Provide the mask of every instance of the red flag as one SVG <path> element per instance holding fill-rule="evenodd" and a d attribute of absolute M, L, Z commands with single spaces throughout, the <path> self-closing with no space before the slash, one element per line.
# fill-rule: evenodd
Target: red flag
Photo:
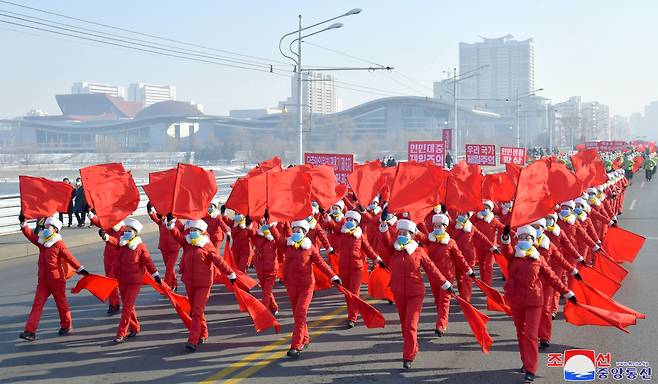
<path fill-rule="evenodd" d="M 483 177 L 479 165 L 467 164 L 462 161 L 455 166 L 450 172 L 447 181 L 445 200 L 445 204 L 451 209 L 461 212 L 472 211 L 478 211 L 483 208 L 482 201 L 482 191 Z"/>
<path fill-rule="evenodd" d="M 388 202 L 388 211 L 395 213 L 408 212 L 411 218 L 419 218 L 423 217 L 427 210 L 442 201 L 441 196 L 442 192 L 445 191 L 445 186 L 447 175 L 445 171 L 434 164 L 428 163 L 405 162 L 398 164 L 396 173 L 391 188 L 390 198 Z"/>
<path fill-rule="evenodd" d="M 320 291 L 325 290 L 331 288 L 333 284 L 327 276 L 322 272 L 313 264 L 312 267 L 315 283 L 314 287 L 314 291 Z"/>
<path fill-rule="evenodd" d="M 248 212 L 243 213 L 250 215 L 252 219 L 257 220 L 263 217 L 267 207 L 268 187 L 267 189 L 268 181 L 268 171 L 260 174 L 255 174 L 246 178 L 248 186 L 247 190 L 248 194 Z"/>
<path fill-rule="evenodd" d="M 32 218 L 49 217 L 58 212 L 67 212 L 73 189 L 69 183 L 54 181 L 41 177 L 19 176 L 19 186 L 21 201 L 21 211 L 26 218 Z"/>
<path fill-rule="evenodd" d="M 231 187 L 231 192 L 225 204 L 227 208 L 231 209 L 236 212 L 246 215 L 249 214 L 249 205 L 248 182 L 248 178 L 239 178 Z"/>
<path fill-rule="evenodd" d="M 567 322 L 579 326 L 587 325 L 608 326 L 613 326 L 621 330 L 626 333 L 630 333 L 625 328 L 630 325 L 636 324 L 636 317 L 630 314 L 615 312 L 599 308 L 585 304 L 574 304 L 568 301 L 564 308 L 564 317 Z"/>
<path fill-rule="evenodd" d="M 149 184 L 145 185 L 142 187 L 156 211 L 163 214 L 166 214 L 172 211 L 175 184 L 177 169 L 173 168 L 164 171 L 154 172 L 149 174 Z"/>
<path fill-rule="evenodd" d="M 522 169 L 520 166 L 510 163 L 509 163 L 505 165 L 506 169 L 506 171 L 505 171 L 513 185 L 514 185 L 515 190 L 519 180 L 521 169 Z"/>
<path fill-rule="evenodd" d="M 494 253 L 494 258 L 499 267 L 499 268 L 501 272 L 507 281 L 509 279 L 508 268 L 509 261 L 508 263 L 508 261 L 502 253 Z"/>
<path fill-rule="evenodd" d="M 236 286 L 245 291 L 249 291 L 255 287 L 259 283 L 254 279 L 247 274 L 241 271 L 234 269 L 234 271 L 236 274 L 236 279 L 235 286 Z M 229 292 L 232 292 L 234 289 L 233 285 L 229 281 L 228 277 L 223 274 L 219 273 L 215 277 L 215 282 L 218 282 L 224 284 Z"/>
<path fill-rule="evenodd" d="M 71 290 L 71 294 L 78 294 L 83 289 L 87 290 L 102 302 L 106 301 L 113 290 L 119 287 L 116 279 L 94 274 L 90 274 L 80 279 L 75 286 Z"/>
<path fill-rule="evenodd" d="M 224 249 L 223 257 L 225 260 L 233 270 L 237 270 L 237 265 L 233 257 L 231 247 L 227 244 L 225 244 Z"/>
<path fill-rule="evenodd" d="M 90 207 L 94 207 L 101 228 L 107 230 L 131 214 L 137 209 L 140 199 L 139 192 L 130 172 L 126 171 L 121 163 L 111 163 L 91 166 L 80 169 L 80 173 L 83 184 L 85 198 Z"/>
<path fill-rule="evenodd" d="M 337 289 L 342 292 L 350 306 L 356 307 L 361 315 L 367 328 L 385 328 L 385 320 L 383 316 L 379 311 L 363 300 L 342 286 L 336 285 Z"/>
<path fill-rule="evenodd" d="M 576 175 L 582 183 L 584 187 L 603 184 L 608 181 L 608 179 L 604 164 L 601 158 L 599 157 L 596 148 L 579 152 L 571 157 L 572 164 Z"/>
<path fill-rule="evenodd" d="M 580 303 L 591 305 L 599 308 L 616 312 L 631 314 L 641 319 L 645 319 L 646 315 L 636 311 L 617 302 L 610 297 L 583 281 L 576 280 L 576 283 L 572 284 L 571 288 Z"/>
<path fill-rule="evenodd" d="M 276 333 L 280 333 L 280 325 L 268 308 L 264 306 L 261 302 L 251 295 L 240 288 L 235 289 L 236 298 L 240 306 L 246 309 L 250 316 L 254 325 L 256 332 L 258 333 L 269 328 L 274 327 Z"/>
<path fill-rule="evenodd" d="M 391 301 L 394 301 L 394 296 L 392 291 L 390 287 L 391 273 L 389 270 L 382 268 L 378 265 L 373 270 L 370 275 L 368 283 L 368 294 L 372 297 L 376 299 L 383 299 Z"/>
<path fill-rule="evenodd" d="M 603 251 L 597 254 L 594 260 L 594 264 L 593 268 L 601 273 L 606 276 L 620 284 L 628 274 L 628 270 L 627 270 L 613 260 Z"/>
<path fill-rule="evenodd" d="M 633 262 L 645 242 L 645 237 L 636 234 L 632 232 L 619 227 L 609 227 L 603 241 L 603 248 L 615 262 Z"/>
<path fill-rule="evenodd" d="M 335 253 L 330 253 L 327 258 L 329 263 L 329 264 L 334 272 L 334 273 L 338 274 L 339 272 L 339 257 L 338 253 L 334 252 Z"/>
<path fill-rule="evenodd" d="M 165 294 L 165 290 L 162 285 L 158 284 L 154 279 L 149 273 L 145 272 L 142 283 L 144 285 L 149 285 L 155 290 L 159 293 L 164 295 Z"/>
<path fill-rule="evenodd" d="M 188 298 L 182 295 L 177 294 L 171 291 L 170 287 L 168 287 L 166 283 L 158 284 L 149 273 L 145 272 L 143 279 L 143 285 L 150 285 L 157 292 L 167 297 L 181 320 L 189 330 L 191 326 L 191 316 L 190 318 L 191 307 Z"/>
<path fill-rule="evenodd" d="M 642 167 L 644 160 L 643 160 L 642 156 L 636 156 L 633 161 L 634 164 L 633 165 L 632 172 L 635 173 Z"/>
<path fill-rule="evenodd" d="M 612 162 L 613 169 L 616 170 L 620 169 L 622 165 L 622 160 L 623 160 L 621 156 L 620 156 Z"/>
<path fill-rule="evenodd" d="M 268 178 L 267 185 L 267 206 L 270 217 L 270 221 L 274 222 L 289 221 L 303 219 L 312 215 L 311 198 L 311 176 L 305 171 L 309 166 L 298 166 L 284 170 L 283 172 L 267 173 Z"/>
<path fill-rule="evenodd" d="M 311 185 L 311 194 L 312 200 L 316 201 L 320 207 L 327 209 L 332 205 L 344 197 L 347 189 L 346 185 L 339 184 L 336 179 L 334 168 L 329 165 L 319 165 L 321 166 L 311 167 L 306 171 L 312 176 Z"/>
<path fill-rule="evenodd" d="M 203 217 L 207 214 L 207 208 L 217 192 L 217 185 L 213 172 L 190 164 L 179 164 L 177 168 L 177 173 L 174 192 L 172 212 L 174 216 L 186 219 L 197 219 Z"/>
<path fill-rule="evenodd" d="M 579 272 L 585 281 L 590 285 L 608 296 L 613 297 L 616 292 L 618 291 L 621 286 L 619 283 L 602 274 L 602 273 L 592 268 L 583 266 L 579 266 Z"/>
<path fill-rule="evenodd" d="M 511 316 L 512 315 L 511 308 L 506 303 L 504 296 L 497 290 L 479 279 L 474 279 L 475 283 L 486 296 L 487 298 L 487 309 L 492 311 L 503 312 Z"/>
<path fill-rule="evenodd" d="M 247 177 L 270 171 L 282 171 L 282 160 L 276 156 L 272 158 L 264 161 L 258 164 L 258 165 L 248 172 Z"/>
<path fill-rule="evenodd" d="M 493 340 L 487 331 L 486 327 L 489 317 L 480 312 L 467 301 L 456 295 L 452 296 L 457 299 L 460 305 L 462 311 L 476 339 L 481 346 L 483 353 L 488 353 L 493 342 Z"/>
<path fill-rule="evenodd" d="M 497 173 L 484 176 L 482 187 L 482 199 L 492 200 L 494 202 L 504 202 L 511 201 L 514 197 L 516 190 L 516 186 L 512 181 L 507 173 L 503 172 L 501 173 Z"/>
<path fill-rule="evenodd" d="M 522 169 L 520 174 L 511 220 L 511 227 L 518 227 L 529 223 L 544 217 L 554 210 L 555 201 L 551 197 L 551 193 L 548 188 L 549 172 L 549 159 L 543 159 L 537 161 Z"/>
<path fill-rule="evenodd" d="M 369 278 L 369 272 L 367 268 L 368 267 L 364 268 L 363 267 L 362 274 L 361 284 L 368 284 Z M 367 263 L 366 264 L 367 266 Z"/>
<path fill-rule="evenodd" d="M 380 180 L 381 172 L 381 162 L 378 160 L 374 160 L 361 165 L 355 165 L 352 173 L 347 176 L 347 180 L 358 200 L 363 205 L 369 204 L 380 191 L 382 187 L 382 180 Z M 324 209 L 328 208 L 323 206 Z"/>
<path fill-rule="evenodd" d="M 584 190 L 584 186 L 579 178 L 563 164 L 558 162 L 552 157 L 549 166 L 549 172 L 548 187 L 554 201 L 558 203 L 574 199 L 580 196 Z"/>

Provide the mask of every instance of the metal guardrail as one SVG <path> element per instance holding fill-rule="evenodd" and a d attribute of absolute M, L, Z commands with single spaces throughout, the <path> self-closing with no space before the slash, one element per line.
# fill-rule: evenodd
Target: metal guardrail
<path fill-rule="evenodd" d="M 20 195 L 6 195 L 0 197 L 0 235 L 18 232 L 19 230 L 18 220 L 17 218 L 20 212 L 21 206 L 20 199 Z M 244 174 L 232 175 L 216 177 L 216 182 L 218 187 L 218 191 L 215 197 L 225 200 L 229 195 L 231 190 L 230 185 L 234 183 L 237 178 L 244 176 Z M 141 187 L 146 184 L 138 184 L 140 192 L 140 201 L 137 210 L 130 216 L 141 216 L 146 215 L 146 205 L 149 199 Z M 76 222 L 74 218 L 74 223 Z"/>

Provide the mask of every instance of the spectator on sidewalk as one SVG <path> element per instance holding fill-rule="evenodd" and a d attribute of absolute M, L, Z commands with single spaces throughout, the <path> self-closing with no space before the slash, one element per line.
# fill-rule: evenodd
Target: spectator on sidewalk
<path fill-rule="evenodd" d="M 64 213 L 68 214 L 68 225 L 69 229 L 72 225 L 73 207 L 73 206 L 75 194 L 75 187 L 72 191 L 70 199 L 68 204 L 67 211 L 65 212 L 59 212 L 59 219 L 62 223 L 64 220 Z M 68 183 L 70 184 L 70 180 L 67 177 L 63 178 L 63 182 Z"/>
<path fill-rule="evenodd" d="M 85 197 L 82 183 L 81 178 L 77 178 L 75 187 L 74 192 L 75 199 L 73 209 L 75 215 L 78 223 L 78 227 L 84 227 L 85 223 L 86 213 L 87 209 L 87 205 Z"/>

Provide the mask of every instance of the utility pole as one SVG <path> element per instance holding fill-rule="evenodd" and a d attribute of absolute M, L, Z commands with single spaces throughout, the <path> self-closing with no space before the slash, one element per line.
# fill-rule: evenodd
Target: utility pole
<path fill-rule="evenodd" d="M 457 77 L 456 66 L 453 70 L 453 130 L 453 152 L 455 163 L 458 162 L 458 152 L 460 136 L 457 131 L 458 127 L 457 109 L 457 95 L 456 91 Z"/>
<path fill-rule="evenodd" d="M 302 16 L 300 13 L 299 17 L 298 34 L 297 66 L 298 74 L 297 72 L 298 78 L 297 88 L 298 94 L 297 102 L 298 122 L 298 164 L 304 164 L 303 143 L 303 111 L 302 107 L 303 103 L 302 92 L 303 92 L 302 77 L 302 52 L 301 48 L 302 40 Z"/>

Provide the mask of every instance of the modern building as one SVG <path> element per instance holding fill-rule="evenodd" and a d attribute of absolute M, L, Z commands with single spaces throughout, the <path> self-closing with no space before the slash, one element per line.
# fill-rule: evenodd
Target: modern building
<path fill-rule="evenodd" d="M 626 116 L 615 115 L 610 118 L 610 122 L 611 140 L 618 140 L 627 141 L 631 136 L 631 127 L 630 118 Z"/>
<path fill-rule="evenodd" d="M 138 102 L 145 108 L 157 102 L 165 101 L 176 100 L 176 90 L 174 86 L 164 85 L 158 85 L 139 83 L 129 84 L 127 100 Z"/>
<path fill-rule="evenodd" d="M 609 108 L 609 106 L 596 101 L 592 102 L 582 102 L 582 128 L 586 141 L 595 140 L 611 140 Z"/>
<path fill-rule="evenodd" d="M 483 42 L 469 43 L 460 42 L 459 47 L 459 73 L 464 77 L 459 83 L 459 96 L 461 104 L 470 104 L 469 99 L 475 104 L 482 101 L 501 99 L 502 101 L 514 98 L 517 92 L 522 95 L 530 92 L 535 89 L 535 51 L 533 38 L 520 41 L 514 40 L 512 34 L 496 38 L 482 38 Z"/>
<path fill-rule="evenodd" d="M 125 98 L 125 88 L 121 86 L 111 85 L 98 83 L 84 82 L 77 82 L 73 84 L 71 90 L 71 94 L 106 94 L 110 96 L 117 97 Z"/>
<path fill-rule="evenodd" d="M 239 119 L 255 119 L 275 114 L 284 112 L 284 110 L 277 108 L 264 108 L 260 109 L 238 109 L 229 111 L 229 117 Z"/>
<path fill-rule="evenodd" d="M 339 112 L 336 93 L 335 81 L 334 76 L 317 72 L 302 72 L 302 105 L 305 114 L 329 114 Z M 292 77 L 291 84 L 291 96 L 284 103 L 280 103 L 280 109 L 286 109 L 290 112 L 295 112 L 297 104 L 298 82 L 298 73 Z"/>
<path fill-rule="evenodd" d="M 564 128 L 566 142 L 569 147 L 573 148 L 580 143 L 585 142 L 585 136 L 582 129 L 582 102 L 580 96 L 573 96 L 566 101 L 555 104 L 554 107 L 560 118 L 561 124 Z"/>

